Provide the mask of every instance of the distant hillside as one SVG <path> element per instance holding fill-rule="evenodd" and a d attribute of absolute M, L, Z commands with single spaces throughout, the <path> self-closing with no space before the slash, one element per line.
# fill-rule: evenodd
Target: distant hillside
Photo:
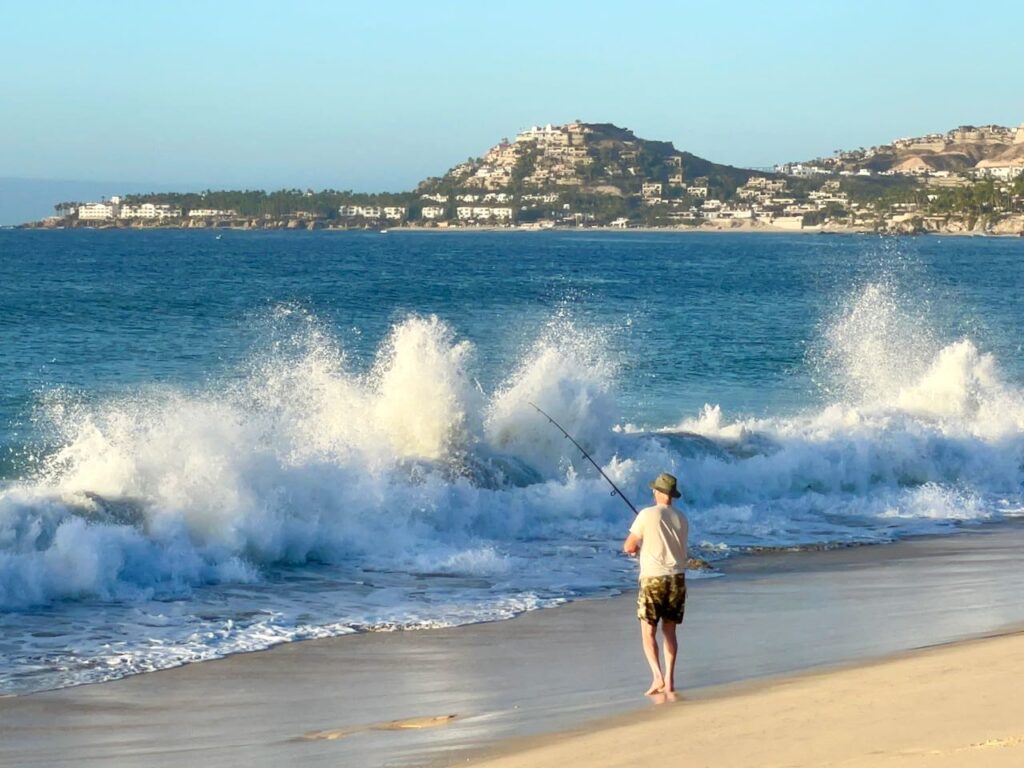
<path fill-rule="evenodd" d="M 641 139 L 628 129 L 605 123 L 574 122 L 566 125 L 533 127 L 519 133 L 512 142 L 505 139 L 491 148 L 483 157 L 469 160 L 450 169 L 443 177 L 427 179 L 419 185 L 419 192 L 477 190 L 523 192 L 573 188 L 581 192 L 617 195 L 639 194 L 645 182 L 681 188 L 696 178 L 704 177 L 713 189 L 723 188 L 733 190 L 752 176 L 765 174 L 711 162 L 690 153 L 677 150 L 671 142 Z"/>
<path fill-rule="evenodd" d="M 865 170 L 877 173 L 895 172 L 908 174 L 942 172 L 959 173 L 977 169 L 996 168 L 1024 164 L 1024 125 L 1016 129 L 1003 126 L 989 125 L 980 127 L 963 126 L 947 132 L 899 139 L 889 143 L 872 147 L 838 151 L 834 156 L 807 161 L 803 165 L 839 172 L 845 171 L 854 172 Z"/>
<path fill-rule="evenodd" d="M 532 127 L 493 146 L 483 157 L 470 159 L 450 169 L 445 175 L 424 180 L 416 189 L 429 213 L 422 218 L 454 219 L 460 216 L 456 209 L 476 203 L 517 203 L 515 219 L 549 218 L 554 203 L 583 216 L 605 221 L 616 215 L 633 218 L 655 206 L 692 202 L 710 196 L 728 198 L 751 177 L 771 175 L 716 163 L 676 149 L 671 142 L 642 139 L 627 129 L 606 123 L 584 123 L 578 121 L 564 125 Z M 690 200 L 696 188 L 700 193 Z"/>
<path fill-rule="evenodd" d="M 468 159 L 439 176 L 423 180 L 414 191 L 372 195 L 345 190 L 208 190 L 200 193 L 156 192 L 112 195 L 101 203 L 68 196 L 54 201 L 57 215 L 48 218 L 39 226 L 146 227 L 187 227 L 228 226 L 251 228 L 389 227 L 403 225 L 434 227 L 463 226 L 510 226 L 545 227 L 565 225 L 663 226 L 698 222 L 708 210 L 716 211 L 751 180 L 778 179 L 777 175 L 719 164 L 675 148 L 671 142 L 642 139 L 630 130 L 608 123 L 574 123 L 529 128 L 491 147 L 482 157 Z"/>

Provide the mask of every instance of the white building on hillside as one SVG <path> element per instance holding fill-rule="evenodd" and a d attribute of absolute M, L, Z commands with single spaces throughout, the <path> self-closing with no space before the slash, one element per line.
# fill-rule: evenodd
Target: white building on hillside
<path fill-rule="evenodd" d="M 81 220 L 108 220 L 116 218 L 118 211 L 118 205 L 111 203 L 86 203 L 78 207 L 78 218 Z"/>
<path fill-rule="evenodd" d="M 442 206 L 424 206 L 421 213 L 423 219 L 429 220 L 442 219 L 445 217 L 445 208 Z"/>
<path fill-rule="evenodd" d="M 134 218 L 152 220 L 161 220 L 169 218 L 181 218 L 182 212 L 180 208 L 174 208 L 169 205 L 163 204 L 144 203 L 139 205 L 124 205 L 120 206 L 118 217 L 122 219 L 127 219 Z"/>
<path fill-rule="evenodd" d="M 515 143 L 535 142 L 541 145 L 552 146 L 568 146 L 570 143 L 570 135 L 569 131 L 559 126 L 553 126 L 549 124 L 543 127 L 533 126 L 519 133 L 515 139 Z"/>
<path fill-rule="evenodd" d="M 977 178 L 987 178 L 1005 181 L 1011 181 L 1024 173 L 1024 164 L 1014 164 L 1010 165 L 981 167 L 976 167 L 973 172 Z"/>
<path fill-rule="evenodd" d="M 231 209 L 227 210 L 213 209 L 191 209 L 188 215 L 189 217 L 204 218 L 221 218 L 238 217 L 238 211 Z"/>
<path fill-rule="evenodd" d="M 381 219 L 383 212 L 381 206 L 368 206 L 350 205 L 348 206 L 340 206 L 339 211 L 340 215 L 347 218 Z"/>
<path fill-rule="evenodd" d="M 641 194 L 644 199 L 659 199 L 663 192 L 663 185 L 658 182 L 643 182 L 641 189 Z"/>
<path fill-rule="evenodd" d="M 509 207 L 465 206 L 459 206 L 456 210 L 457 219 L 464 221 L 489 221 L 494 220 L 506 222 L 511 220 L 513 215 L 513 209 Z"/>

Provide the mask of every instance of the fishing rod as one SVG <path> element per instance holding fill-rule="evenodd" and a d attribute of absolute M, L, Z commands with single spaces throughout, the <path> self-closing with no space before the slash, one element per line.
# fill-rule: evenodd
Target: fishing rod
<path fill-rule="evenodd" d="M 639 512 L 634 506 L 583 447 L 556 421 L 548 414 L 532 402 L 527 403 L 542 415 L 562 433 L 581 453 L 597 470 L 604 479 L 611 485 L 612 489 L 611 496 L 619 496 L 629 507 L 636 516 Z"/>

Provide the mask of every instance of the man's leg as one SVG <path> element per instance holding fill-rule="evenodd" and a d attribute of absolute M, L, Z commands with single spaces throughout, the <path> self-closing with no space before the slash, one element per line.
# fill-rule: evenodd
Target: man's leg
<path fill-rule="evenodd" d="M 665 682 L 661 670 L 659 658 L 659 651 L 657 641 L 657 625 L 641 620 L 640 622 L 644 652 L 652 673 L 652 685 L 644 694 L 648 695 L 659 692 L 664 686 Z"/>
<path fill-rule="evenodd" d="M 674 676 L 678 645 L 676 632 L 677 624 L 673 622 L 663 619 L 662 624 L 662 631 L 664 639 L 665 668 L 664 685 L 664 692 L 674 692 Z"/>

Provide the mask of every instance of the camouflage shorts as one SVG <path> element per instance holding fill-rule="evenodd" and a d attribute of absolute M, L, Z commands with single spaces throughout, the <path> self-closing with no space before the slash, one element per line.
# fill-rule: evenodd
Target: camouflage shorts
<path fill-rule="evenodd" d="M 683 623 L 687 590 L 686 589 L 685 574 L 674 574 L 676 575 L 641 578 L 637 602 L 637 618 L 651 624 L 657 624 L 659 620 L 665 620 L 678 624 Z"/>

